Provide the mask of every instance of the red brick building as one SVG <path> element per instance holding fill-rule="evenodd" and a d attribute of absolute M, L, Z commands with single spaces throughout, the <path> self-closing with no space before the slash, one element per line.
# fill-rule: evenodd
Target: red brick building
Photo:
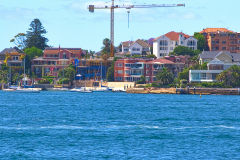
<path fill-rule="evenodd" d="M 141 76 L 143 76 L 146 78 L 146 82 L 149 83 L 156 81 L 156 76 L 159 71 L 160 71 L 164 68 L 166 68 L 176 76 L 178 75 L 178 73 L 182 71 L 185 65 L 184 63 L 178 62 L 174 62 L 163 58 L 154 60 L 155 59 L 145 59 L 141 58 L 137 59 L 129 58 L 124 58 L 126 59 L 121 59 L 116 61 L 115 63 L 114 72 L 114 77 L 115 81 L 126 82 L 135 82 L 139 81 Z"/>
<path fill-rule="evenodd" d="M 44 76 L 49 76 L 49 75 L 53 76 L 57 76 L 59 70 L 69 66 L 70 64 L 74 64 L 74 60 L 77 59 L 81 59 L 83 52 L 81 48 L 46 48 L 44 51 L 43 57 L 39 57 L 32 60 L 32 70 L 38 78 L 40 78 Z"/>
<path fill-rule="evenodd" d="M 234 32 L 225 28 L 209 28 L 202 30 L 200 33 L 204 35 L 206 40 L 207 45 L 210 51 L 229 51 L 232 53 L 240 53 L 240 33 Z"/>

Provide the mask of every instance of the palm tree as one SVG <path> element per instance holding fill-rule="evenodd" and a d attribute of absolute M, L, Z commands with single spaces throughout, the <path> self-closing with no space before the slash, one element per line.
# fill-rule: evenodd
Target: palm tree
<path fill-rule="evenodd" d="M 165 68 L 163 68 L 162 71 L 158 72 L 158 74 L 156 76 L 157 79 L 161 85 L 168 85 L 173 83 L 174 79 L 174 77 L 172 73 L 170 72 Z"/>

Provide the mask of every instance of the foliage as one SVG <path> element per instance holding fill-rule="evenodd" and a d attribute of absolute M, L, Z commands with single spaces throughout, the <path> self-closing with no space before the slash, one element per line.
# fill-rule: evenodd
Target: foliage
<path fill-rule="evenodd" d="M 188 80 L 189 78 L 189 72 L 190 68 L 185 68 L 183 71 L 178 74 L 178 79 L 181 80 L 183 79 Z"/>
<path fill-rule="evenodd" d="M 196 32 L 194 34 L 194 38 L 196 38 L 198 40 L 197 49 L 201 51 L 206 50 L 208 50 L 208 48 L 205 37 L 203 37 L 205 36 L 200 33 Z"/>
<path fill-rule="evenodd" d="M 233 66 L 219 74 L 217 77 L 217 79 L 218 81 L 223 83 L 223 85 L 234 87 L 240 87 L 240 66 L 235 65 Z"/>
<path fill-rule="evenodd" d="M 134 58 L 141 58 L 143 56 L 139 55 L 134 55 L 130 57 Z"/>
<path fill-rule="evenodd" d="M 35 47 L 30 47 L 32 48 L 26 48 L 24 51 L 26 55 L 25 60 L 25 64 L 26 70 L 30 71 L 31 69 L 31 62 L 33 58 L 42 56 L 43 55 L 43 51 L 42 50 Z"/>
<path fill-rule="evenodd" d="M 174 75 L 165 68 L 163 68 L 162 71 L 158 72 L 156 76 L 156 77 L 159 82 L 159 84 L 164 85 L 168 85 L 173 83 L 174 79 Z"/>
<path fill-rule="evenodd" d="M 14 73 L 12 77 L 12 79 L 13 83 L 17 84 L 23 77 L 24 79 L 24 77 L 23 73 L 21 76 L 19 73 Z"/>
<path fill-rule="evenodd" d="M 111 65 L 111 67 L 109 67 L 107 73 L 107 77 L 106 77 L 108 82 L 113 82 L 114 80 L 114 67 L 115 61 L 113 61 Z"/>
<path fill-rule="evenodd" d="M 228 88 L 230 87 L 223 84 L 225 83 L 219 82 L 202 82 L 200 83 L 193 83 L 189 84 L 189 86 L 194 87 L 211 88 Z"/>
<path fill-rule="evenodd" d="M 140 78 L 140 80 L 135 83 L 139 84 L 145 84 L 146 82 L 146 78 L 142 75 Z"/>
<path fill-rule="evenodd" d="M 58 82 L 58 84 L 68 84 L 70 82 L 69 78 L 61 78 Z"/>
<path fill-rule="evenodd" d="M 47 33 L 39 19 L 35 19 L 31 22 L 30 27 L 28 32 L 27 30 L 26 39 L 26 47 L 29 48 L 36 47 L 43 50 L 46 49 L 44 48 L 49 46 L 47 44 L 48 40 L 45 36 L 43 35 Z"/>
<path fill-rule="evenodd" d="M 157 57 L 155 55 L 151 54 L 146 56 L 148 58 L 152 58 L 156 59 Z"/>
<path fill-rule="evenodd" d="M 103 52 L 110 53 L 110 50 L 111 46 L 110 48 L 111 44 L 111 40 L 107 38 L 106 37 L 103 41 L 103 45 L 102 50 Z"/>
<path fill-rule="evenodd" d="M 178 55 L 187 55 L 194 56 L 195 54 L 193 50 L 187 47 L 183 46 L 179 46 L 175 48 L 173 52 L 173 54 Z"/>
<path fill-rule="evenodd" d="M 14 38 L 9 41 L 13 43 L 17 46 L 16 47 L 22 50 L 24 50 L 26 47 L 26 34 L 24 33 L 19 33 L 15 36 L 14 37 Z"/>
<path fill-rule="evenodd" d="M 8 77 L 8 70 L 0 70 L 0 83 L 7 83 Z"/>
<path fill-rule="evenodd" d="M 63 69 L 59 71 L 59 76 L 62 78 L 68 78 L 70 83 L 72 84 L 74 79 L 75 79 L 75 76 L 76 72 L 73 65 L 69 65 L 68 67 Z"/>
<path fill-rule="evenodd" d="M 38 84 L 50 84 L 54 81 L 51 79 L 44 78 L 40 80 L 39 79 Z"/>

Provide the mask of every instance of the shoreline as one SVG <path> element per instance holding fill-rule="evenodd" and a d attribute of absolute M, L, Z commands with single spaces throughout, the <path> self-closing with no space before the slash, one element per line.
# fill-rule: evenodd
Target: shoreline
<path fill-rule="evenodd" d="M 138 94 L 183 94 L 200 95 L 240 95 L 240 88 L 130 88 L 125 92 L 129 93 Z"/>

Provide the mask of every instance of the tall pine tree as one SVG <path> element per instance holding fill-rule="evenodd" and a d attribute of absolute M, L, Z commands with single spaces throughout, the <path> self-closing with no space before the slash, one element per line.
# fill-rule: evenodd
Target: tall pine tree
<path fill-rule="evenodd" d="M 26 44 L 27 48 L 35 47 L 43 50 L 46 49 L 44 48 L 49 46 L 47 44 L 48 40 L 45 36 L 43 35 L 47 33 L 39 19 L 35 19 L 31 22 L 30 27 L 28 32 L 27 30 L 26 39 Z"/>

